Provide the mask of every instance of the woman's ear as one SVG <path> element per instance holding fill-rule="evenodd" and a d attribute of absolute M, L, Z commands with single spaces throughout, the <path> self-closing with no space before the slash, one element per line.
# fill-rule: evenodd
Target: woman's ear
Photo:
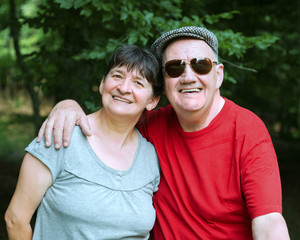
<path fill-rule="evenodd" d="M 100 83 L 99 90 L 99 91 L 102 96 L 104 89 L 104 84 L 105 78 L 104 75 Z"/>
<path fill-rule="evenodd" d="M 160 99 L 160 96 L 154 97 L 156 96 L 152 96 L 148 104 L 146 105 L 146 109 L 149 111 L 155 108 L 157 105 Z"/>

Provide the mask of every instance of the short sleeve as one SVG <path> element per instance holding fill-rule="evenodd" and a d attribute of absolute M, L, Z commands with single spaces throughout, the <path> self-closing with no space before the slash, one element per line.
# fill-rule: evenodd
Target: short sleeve
<path fill-rule="evenodd" d="M 146 111 L 145 111 L 140 119 L 138 124 L 137 126 L 143 137 L 147 139 L 149 142 L 153 143 L 158 140 L 156 139 L 162 137 L 162 134 L 166 132 L 165 129 L 169 124 L 174 122 L 175 118 L 177 119 L 176 115 L 171 105 L 169 105 L 163 108 L 161 107 L 156 110 Z"/>
<path fill-rule="evenodd" d="M 64 155 L 65 149 L 63 148 L 59 149 L 59 150 L 55 149 L 53 143 L 49 148 L 45 147 L 44 137 L 38 144 L 37 139 L 35 139 L 26 147 L 25 151 L 29 153 L 38 159 L 44 164 L 48 167 L 52 175 L 53 183 L 57 177 L 62 170 L 63 169 L 64 161 Z"/>
<path fill-rule="evenodd" d="M 245 157 L 242 165 L 241 178 L 242 188 L 246 203 L 251 219 L 263 215 L 273 212 L 282 212 L 282 197 L 280 175 L 275 151 L 270 137 L 266 129 L 262 128 L 260 132 L 260 136 L 258 136 L 256 142 L 249 151 Z"/>

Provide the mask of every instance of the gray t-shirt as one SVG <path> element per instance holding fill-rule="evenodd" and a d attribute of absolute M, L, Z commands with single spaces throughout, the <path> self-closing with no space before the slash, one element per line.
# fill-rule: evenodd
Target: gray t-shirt
<path fill-rule="evenodd" d="M 51 172 L 54 181 L 43 198 L 38 210 L 33 239 L 148 239 L 155 220 L 155 212 L 152 201 L 153 192 L 157 191 L 160 177 L 157 155 L 152 144 L 147 142 L 138 131 L 138 146 L 133 163 L 127 171 L 114 170 L 101 161 L 94 152 L 79 127 L 75 127 L 69 147 L 56 150 L 53 146 L 45 149 L 43 140 L 38 144 L 35 139 L 25 150 L 30 153 L 46 165 Z"/>

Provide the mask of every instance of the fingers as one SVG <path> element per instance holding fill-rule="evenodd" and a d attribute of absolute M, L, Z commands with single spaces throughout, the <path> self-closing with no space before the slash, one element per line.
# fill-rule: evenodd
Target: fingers
<path fill-rule="evenodd" d="M 37 139 L 37 142 L 40 142 L 42 139 L 44 135 L 45 139 L 45 145 L 46 147 L 50 147 L 52 143 L 52 133 L 54 121 L 50 120 L 47 118 L 43 123 L 39 131 Z"/>
<path fill-rule="evenodd" d="M 38 133 L 37 142 L 40 142 L 44 135 L 45 128 L 47 120 L 47 118 L 43 123 Z"/>
<path fill-rule="evenodd" d="M 66 111 L 61 112 L 56 114 L 56 118 L 49 118 L 45 125 L 45 129 L 44 133 L 45 137 L 45 146 L 47 147 L 51 146 L 52 142 L 52 134 L 53 132 L 54 143 L 54 147 L 59 150 L 62 146 L 66 147 L 69 145 L 71 138 L 73 129 L 75 125 L 76 120 L 76 116 L 77 114 L 75 112 L 66 110 Z"/>
<path fill-rule="evenodd" d="M 88 118 L 84 113 L 83 111 L 79 113 L 75 112 L 71 112 L 66 116 L 63 131 L 63 146 L 65 147 L 69 146 L 73 130 L 75 125 L 81 126 L 80 127 L 84 135 L 89 136 L 93 135 L 92 134 L 91 128 L 89 123 Z M 59 147 L 61 146 L 60 142 L 55 142 L 55 146 L 57 143 Z M 61 139 L 61 136 L 57 135 L 57 139 Z M 56 140 L 56 135 L 55 138 Z"/>
<path fill-rule="evenodd" d="M 90 126 L 87 117 L 79 105 L 75 101 L 71 100 L 66 100 L 57 104 L 52 110 L 48 117 L 44 122 L 38 133 L 38 137 L 37 141 L 40 142 L 44 134 L 45 140 L 45 146 L 50 147 L 52 143 L 52 133 L 54 138 L 54 145 L 56 149 L 59 149 L 63 144 L 65 148 L 70 144 L 71 137 L 75 124 L 80 126 L 84 134 L 88 136 L 92 134 Z"/>
<path fill-rule="evenodd" d="M 76 121 L 76 114 L 73 113 L 66 116 L 65 121 L 64 127 L 63 130 L 63 136 L 64 137 L 60 136 L 62 138 L 58 138 L 63 140 L 63 146 L 66 147 L 69 145 L 71 138 L 72 134 Z M 58 146 L 61 146 L 61 142 L 60 145 Z M 60 133 L 62 133 L 61 131 Z"/>
<path fill-rule="evenodd" d="M 54 146 L 56 149 L 60 149 L 62 145 L 63 128 L 65 124 L 65 117 L 60 115 L 59 116 L 55 122 L 55 123 L 52 127 L 50 124 L 49 128 L 53 129 L 54 145 Z M 46 138 L 46 135 L 45 136 Z"/>
<path fill-rule="evenodd" d="M 82 130 L 83 134 L 87 136 L 91 136 L 92 135 L 92 131 L 87 117 L 85 114 L 82 114 L 82 115 L 79 122 L 76 124 L 79 125 Z"/>
<path fill-rule="evenodd" d="M 49 148 L 52 144 L 52 135 L 53 133 L 55 148 L 58 149 L 62 146 L 62 140 L 63 128 L 65 120 L 63 116 L 59 114 L 53 116 L 52 118 L 51 113 L 48 118 L 44 121 L 39 131 L 38 136 L 37 142 L 40 142 L 44 135 L 45 139 L 45 146 Z"/>
<path fill-rule="evenodd" d="M 45 138 L 45 145 L 46 147 L 50 147 L 52 143 L 52 135 L 54 123 L 54 120 L 53 119 L 48 117 L 45 124 L 44 136 Z"/>

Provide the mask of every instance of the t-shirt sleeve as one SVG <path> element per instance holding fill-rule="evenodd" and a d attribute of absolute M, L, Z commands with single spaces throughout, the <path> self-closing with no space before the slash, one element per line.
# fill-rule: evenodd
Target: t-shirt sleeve
<path fill-rule="evenodd" d="M 25 151 L 29 153 L 38 159 L 44 164 L 48 167 L 52 175 L 53 183 L 63 168 L 64 162 L 64 155 L 65 149 L 63 148 L 56 150 L 52 144 L 49 148 L 45 147 L 44 138 L 38 143 L 35 138 L 26 148 Z"/>
<path fill-rule="evenodd" d="M 137 127 L 145 139 L 146 138 L 149 142 L 154 143 L 158 135 L 159 136 L 160 139 L 161 137 L 164 132 L 163 128 L 171 121 L 169 115 L 173 108 L 169 105 L 166 107 L 161 107 L 156 110 L 146 111 L 144 112 L 137 125 Z"/>
<path fill-rule="evenodd" d="M 141 148 L 139 152 L 140 152 L 142 161 L 139 162 L 142 164 L 140 167 L 143 171 L 142 175 L 143 179 L 147 179 L 151 180 L 151 182 L 153 187 L 152 191 L 155 192 L 159 189 L 158 188 L 160 181 L 160 167 L 158 157 L 155 149 L 153 145 L 140 135 L 141 136 L 140 140 L 142 144 L 141 143 Z"/>
<path fill-rule="evenodd" d="M 246 203 L 251 219 L 263 215 L 273 212 L 282 212 L 282 199 L 280 175 L 276 155 L 272 141 L 266 128 L 260 120 L 258 122 L 248 135 L 245 139 L 244 145 L 249 147 L 242 158 L 241 168 L 241 178 L 242 188 Z"/>

